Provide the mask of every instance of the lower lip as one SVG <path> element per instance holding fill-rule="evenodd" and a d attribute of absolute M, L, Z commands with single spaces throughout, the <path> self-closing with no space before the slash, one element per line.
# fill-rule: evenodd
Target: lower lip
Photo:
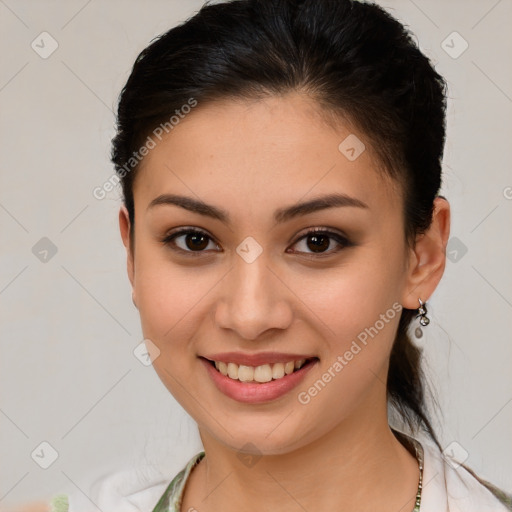
<path fill-rule="evenodd" d="M 284 395 L 300 384 L 308 372 L 319 360 L 314 359 L 305 364 L 301 369 L 294 372 L 281 378 L 264 383 L 244 382 L 232 379 L 222 374 L 206 359 L 200 358 L 212 380 L 218 389 L 227 396 L 237 401 L 245 403 L 262 403 L 274 400 Z"/>

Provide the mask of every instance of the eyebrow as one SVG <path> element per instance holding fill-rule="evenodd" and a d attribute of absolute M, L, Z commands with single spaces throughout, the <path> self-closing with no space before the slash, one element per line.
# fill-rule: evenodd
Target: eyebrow
<path fill-rule="evenodd" d="M 276 224 L 283 223 L 299 216 L 305 215 L 326 209 L 338 207 L 354 207 L 368 209 L 368 205 L 359 199 L 343 194 L 337 193 L 318 197 L 306 202 L 299 203 L 283 208 L 277 209 L 274 214 L 274 220 Z M 147 208 L 148 210 L 159 205 L 174 205 L 185 209 L 194 213 L 212 218 L 220 221 L 226 224 L 231 224 L 230 214 L 223 209 L 189 197 L 172 194 L 162 194 L 151 201 Z"/>

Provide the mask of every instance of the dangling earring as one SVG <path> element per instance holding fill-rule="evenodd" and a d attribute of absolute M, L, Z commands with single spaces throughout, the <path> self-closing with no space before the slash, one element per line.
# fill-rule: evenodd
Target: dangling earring
<path fill-rule="evenodd" d="M 420 298 L 418 300 L 420 304 L 420 306 L 418 309 L 418 313 L 417 318 L 420 317 L 420 321 L 419 321 L 422 326 L 426 326 L 430 323 L 430 319 L 426 316 L 427 312 L 426 304 L 423 303 Z"/>
<path fill-rule="evenodd" d="M 430 323 L 430 319 L 426 316 L 427 312 L 426 303 L 423 303 L 421 299 L 419 298 L 418 300 L 420 305 L 418 309 L 418 314 L 415 318 L 420 318 L 419 322 L 421 326 L 426 326 Z M 421 338 L 423 334 L 421 327 L 417 327 L 415 331 L 415 335 L 417 338 Z"/>

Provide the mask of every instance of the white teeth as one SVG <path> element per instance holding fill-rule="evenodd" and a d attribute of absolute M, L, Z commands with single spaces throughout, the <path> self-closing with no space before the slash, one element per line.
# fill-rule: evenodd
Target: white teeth
<path fill-rule="evenodd" d="M 285 363 L 265 364 L 255 367 L 243 365 L 238 365 L 231 362 L 227 363 L 220 361 L 214 361 L 216 369 L 222 374 L 234 380 L 238 380 L 242 382 L 255 382 L 264 383 L 279 379 L 294 372 L 294 370 L 300 369 L 305 363 L 306 359 L 296 360 Z"/>
<path fill-rule="evenodd" d="M 237 365 L 233 363 L 228 363 L 228 376 L 233 379 L 238 379 L 238 365 Z"/>
<path fill-rule="evenodd" d="M 282 378 L 285 374 L 284 364 L 282 363 L 277 363 L 273 365 L 272 370 L 272 377 L 273 379 L 277 379 Z"/>
<path fill-rule="evenodd" d="M 255 368 L 254 373 L 254 380 L 258 382 L 268 382 L 272 380 L 272 371 L 270 365 L 266 364 L 266 365 L 259 366 Z"/>
<path fill-rule="evenodd" d="M 294 370 L 295 366 L 293 361 L 286 363 L 284 369 L 286 375 L 291 374 Z"/>
<path fill-rule="evenodd" d="M 228 374 L 227 369 L 227 364 L 223 362 L 219 362 L 218 365 L 218 369 L 220 372 L 221 373 L 226 376 Z"/>
<path fill-rule="evenodd" d="M 238 370 L 238 378 L 241 382 L 245 382 L 252 381 L 254 376 L 254 368 L 249 366 L 239 365 Z"/>

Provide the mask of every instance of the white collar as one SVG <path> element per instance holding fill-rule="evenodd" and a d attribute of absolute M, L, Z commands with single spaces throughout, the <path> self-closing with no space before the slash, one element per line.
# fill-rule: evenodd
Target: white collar
<path fill-rule="evenodd" d="M 506 512 L 510 510 L 495 497 L 490 490 L 486 487 L 462 465 L 460 465 L 454 457 L 441 453 L 438 447 L 427 437 L 413 438 L 422 445 L 423 451 L 423 480 L 420 512 Z"/>

